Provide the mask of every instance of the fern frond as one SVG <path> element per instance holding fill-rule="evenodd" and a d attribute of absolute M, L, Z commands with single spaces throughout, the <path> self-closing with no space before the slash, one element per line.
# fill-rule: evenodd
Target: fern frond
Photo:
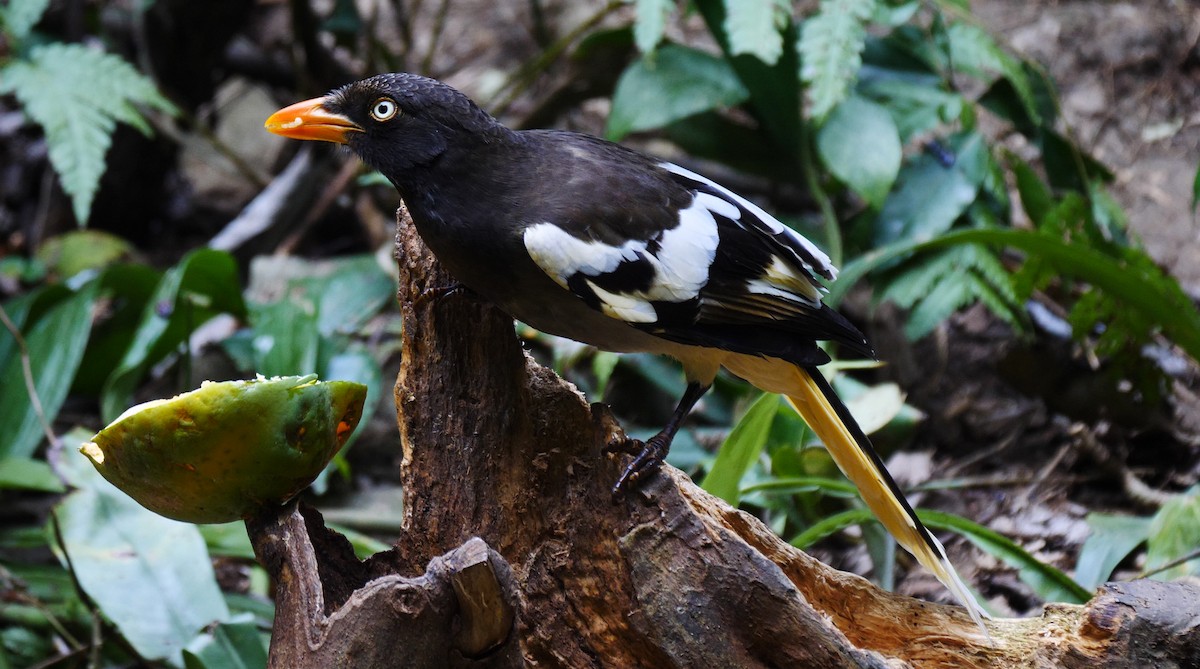
<path fill-rule="evenodd" d="M 783 53 L 783 40 L 780 30 L 786 23 L 789 6 L 786 0 L 725 0 L 726 14 L 725 27 L 729 40 L 731 55 L 750 54 L 768 64 L 775 64 Z"/>
<path fill-rule="evenodd" d="M 22 41 L 39 21 L 49 5 L 50 0 L 12 0 L 5 6 L 0 6 L 0 26 L 14 43 Z"/>
<path fill-rule="evenodd" d="M 1010 325 L 1014 326 L 1018 325 L 1018 318 L 1014 308 L 1015 302 L 1006 298 L 1003 293 L 1005 289 L 1011 290 L 1011 286 L 1007 286 L 1007 281 L 997 284 L 977 275 L 969 275 L 968 279 L 971 283 L 971 289 L 977 300 L 981 303 L 993 314 Z"/>
<path fill-rule="evenodd" d="M 14 93 L 28 117 L 44 128 L 51 162 L 72 202 L 77 221 L 82 225 L 86 222 L 94 196 L 105 167 L 105 158 L 116 122 L 125 122 L 148 134 L 150 127 L 135 106 L 144 105 L 173 113 L 173 106 L 160 95 L 152 82 L 119 57 L 90 49 L 81 45 L 56 43 L 34 48 L 27 59 L 15 60 L 0 70 L 0 93 Z"/>
<path fill-rule="evenodd" d="M 957 250 L 953 248 L 939 253 L 928 254 L 917 261 L 909 263 L 909 267 L 891 279 L 881 294 L 882 299 L 891 301 L 902 308 L 910 309 L 925 296 L 929 294 L 935 285 L 943 280 L 953 271 L 957 264 Z"/>
<path fill-rule="evenodd" d="M 846 97 L 862 65 L 861 55 L 865 44 L 865 24 L 875 10 L 877 0 L 822 0 L 819 11 L 804 22 L 797 46 L 801 56 L 801 78 L 806 84 L 812 116 L 820 120 Z"/>
<path fill-rule="evenodd" d="M 912 340 L 921 339 L 960 308 L 972 303 L 975 297 L 968 282 L 960 280 L 944 280 L 935 285 L 932 289 L 909 314 L 909 319 L 905 326 L 905 335 Z"/>
<path fill-rule="evenodd" d="M 913 339 L 921 338 L 957 310 L 978 301 L 982 303 L 999 318 L 1011 324 L 1017 324 L 1017 307 L 1020 303 L 1013 285 L 1013 277 L 989 248 L 975 243 L 956 244 L 939 252 L 919 256 L 909 261 L 909 266 L 891 278 L 880 294 L 883 299 L 890 300 L 903 308 L 910 309 L 909 320 L 905 329 L 906 335 Z"/>
<path fill-rule="evenodd" d="M 972 244 L 972 271 L 979 275 L 985 283 L 997 293 L 997 297 L 1011 306 L 1020 303 L 1013 282 L 1013 276 L 992 250 L 981 245 Z"/>

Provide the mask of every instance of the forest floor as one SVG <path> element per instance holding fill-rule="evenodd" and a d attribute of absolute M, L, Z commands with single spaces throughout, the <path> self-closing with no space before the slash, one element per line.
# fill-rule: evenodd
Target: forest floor
<path fill-rule="evenodd" d="M 944 330 L 911 348 L 884 326 L 876 334 L 895 346 L 882 355 L 895 361 L 889 374 L 910 391 L 910 400 L 930 415 L 920 438 L 937 445 L 936 457 L 950 457 L 949 467 L 938 471 L 940 477 L 968 474 L 1009 484 L 943 494 L 935 506 L 951 508 L 1016 540 L 1039 557 L 1069 571 L 1089 530 L 1084 518 L 1090 512 L 1146 513 L 1153 505 L 1120 480 L 1130 472 L 1156 489 L 1182 490 L 1200 479 L 1200 385 L 1193 365 L 1162 405 L 1126 404 L 1078 350 L 1069 353 L 1044 341 L 1026 346 L 981 310 L 971 310 L 952 320 Z M 971 7 L 984 26 L 1015 50 L 1039 62 L 1059 86 L 1064 122 L 1077 141 L 1116 174 L 1110 190 L 1126 211 L 1130 226 L 1155 260 L 1171 272 L 1194 299 L 1200 298 L 1200 220 L 1192 209 L 1192 183 L 1200 157 L 1200 5 L 1166 0 L 1145 2 L 976 0 Z M 1027 612 L 1023 587 L 1010 571 L 990 569 L 994 560 L 974 550 L 977 581 L 987 581 L 993 604 L 1017 613 Z M 937 582 L 916 574 L 901 584 L 900 589 L 934 595 Z M 1138 574 L 1140 564 L 1125 564 L 1115 577 L 1126 578 Z M 893 463 L 893 471 L 903 478 L 908 460 Z M 917 458 L 915 480 L 930 465 Z"/>

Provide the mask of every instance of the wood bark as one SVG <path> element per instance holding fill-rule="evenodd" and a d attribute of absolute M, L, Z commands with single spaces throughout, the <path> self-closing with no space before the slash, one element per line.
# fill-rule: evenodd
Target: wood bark
<path fill-rule="evenodd" d="M 627 456 L 604 455 L 602 448 L 621 431 L 602 405 L 588 405 L 578 391 L 524 353 L 510 318 L 455 285 L 422 244 L 402 210 L 397 243 L 404 331 L 403 365 L 395 389 L 402 449 L 405 530 L 391 550 L 359 563 L 344 540 L 322 526 L 318 512 L 294 507 L 247 522 L 258 556 L 278 582 L 270 667 L 774 667 L 1200 667 L 1200 587 L 1150 582 L 1108 584 L 1085 606 L 1051 605 L 1036 619 L 990 621 L 987 639 L 959 608 L 928 603 L 880 591 L 862 578 L 834 570 L 782 541 L 757 520 L 699 489 L 682 473 L 668 466 L 637 492 L 614 500 L 609 491 Z"/>

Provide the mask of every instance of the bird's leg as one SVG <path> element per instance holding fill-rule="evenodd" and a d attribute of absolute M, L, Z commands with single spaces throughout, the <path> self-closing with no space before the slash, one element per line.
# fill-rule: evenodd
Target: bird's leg
<path fill-rule="evenodd" d="M 634 454 L 634 459 L 626 468 L 613 488 L 613 495 L 617 496 L 634 486 L 646 475 L 657 470 L 665 459 L 673 440 L 683 421 L 697 402 L 711 386 L 697 382 L 690 382 L 673 414 L 663 429 L 645 442 L 639 440 L 626 438 L 617 443 L 610 444 L 606 450 L 610 452 L 619 451 Z"/>

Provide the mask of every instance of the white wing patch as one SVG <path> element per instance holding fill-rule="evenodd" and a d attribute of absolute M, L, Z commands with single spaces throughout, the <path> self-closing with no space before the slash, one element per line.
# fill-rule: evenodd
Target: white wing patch
<path fill-rule="evenodd" d="M 836 279 L 837 269 L 826 254 L 804 237 L 785 225 L 753 203 L 721 185 L 701 175 L 669 162 L 658 163 L 661 168 L 694 181 L 708 185 L 752 214 L 774 234 L 781 234 L 787 237 L 811 256 L 818 266 L 814 267 L 802 258 L 797 258 L 807 270 L 827 277 L 831 280 Z M 736 213 L 731 215 L 712 207 L 710 209 L 732 220 L 740 220 L 740 213 L 736 206 L 726 205 Z"/>
<path fill-rule="evenodd" d="M 537 223 L 524 230 L 523 241 L 531 259 L 559 285 L 569 289 L 568 282 L 576 274 L 583 274 L 589 287 L 601 301 L 600 308 L 608 316 L 631 323 L 653 323 L 659 318 L 652 301 L 683 302 L 696 298 L 708 281 L 708 271 L 714 259 L 719 238 L 714 212 L 726 217 L 731 209 L 737 215 L 736 207 L 708 194 L 698 194 L 689 207 L 679 211 L 679 225 L 660 233 L 655 251 L 650 250 L 655 240 L 629 240 L 617 247 L 600 241 L 580 239 L 552 222 Z M 600 288 L 594 280 L 617 269 L 622 262 L 649 262 L 654 272 L 649 288 L 628 292 L 613 292 Z"/>
<path fill-rule="evenodd" d="M 530 226 L 524 231 L 523 239 L 527 251 L 534 262 L 563 288 L 567 288 L 567 280 L 578 272 L 592 277 L 611 272 L 623 261 L 637 260 L 639 250 L 644 252 L 646 244 L 642 241 L 630 240 L 621 246 L 616 247 L 597 241 L 586 241 L 572 235 L 559 226 L 547 222 Z"/>

